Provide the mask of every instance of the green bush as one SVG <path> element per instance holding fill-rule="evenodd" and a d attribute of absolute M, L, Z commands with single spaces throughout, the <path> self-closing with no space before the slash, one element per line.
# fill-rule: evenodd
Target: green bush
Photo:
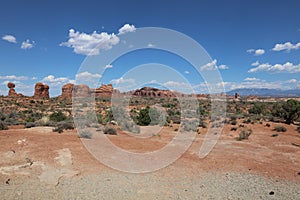
<path fill-rule="evenodd" d="M 84 129 L 86 130 L 81 130 L 79 133 L 79 137 L 82 138 L 84 138 L 91 139 L 93 134 L 88 130 Z"/>
<path fill-rule="evenodd" d="M 299 120 L 300 116 L 300 102 L 296 100 L 292 99 L 287 100 L 289 101 L 283 102 L 279 102 L 273 105 L 272 112 L 273 116 L 279 117 L 283 119 L 284 119 L 286 124 L 290 124 L 294 122 L 295 121 Z"/>
<path fill-rule="evenodd" d="M 106 126 L 103 131 L 105 135 L 106 134 L 113 135 L 117 135 L 117 131 L 114 127 Z"/>
<path fill-rule="evenodd" d="M 58 122 L 63 121 L 67 119 L 66 115 L 63 113 L 62 112 L 60 109 L 58 112 L 55 112 L 50 115 L 50 120 L 56 122 Z"/>
<path fill-rule="evenodd" d="M 264 110 L 265 110 L 265 106 L 261 103 L 255 103 L 253 107 L 248 110 L 249 113 L 252 114 L 263 114 Z"/>
<path fill-rule="evenodd" d="M 33 122 L 28 122 L 26 123 L 25 124 L 25 128 L 31 128 L 36 126 L 37 125 Z"/>
<path fill-rule="evenodd" d="M 2 121 L 0 121 L 0 130 L 7 130 L 8 128 L 6 123 Z"/>
<path fill-rule="evenodd" d="M 288 130 L 283 126 L 275 126 L 274 129 L 275 131 L 280 132 L 285 132 Z"/>

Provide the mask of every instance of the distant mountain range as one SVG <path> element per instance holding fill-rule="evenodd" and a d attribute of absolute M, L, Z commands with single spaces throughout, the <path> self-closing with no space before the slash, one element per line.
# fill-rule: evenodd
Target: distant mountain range
<path fill-rule="evenodd" d="M 246 96 L 251 95 L 267 97 L 300 97 L 300 89 L 286 90 L 275 89 L 261 88 L 243 88 L 239 89 L 235 89 L 228 92 L 226 93 L 230 95 L 235 95 L 235 93 L 237 93 L 241 96 Z"/>

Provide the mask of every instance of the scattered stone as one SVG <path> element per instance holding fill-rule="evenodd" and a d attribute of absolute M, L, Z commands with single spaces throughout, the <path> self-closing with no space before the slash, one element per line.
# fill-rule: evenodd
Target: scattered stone
<path fill-rule="evenodd" d="M 5 183 L 8 185 L 10 184 L 10 180 L 12 179 L 8 178 Z"/>
<path fill-rule="evenodd" d="M 26 162 L 30 164 L 30 167 L 33 163 L 33 162 L 30 158 L 25 158 Z"/>

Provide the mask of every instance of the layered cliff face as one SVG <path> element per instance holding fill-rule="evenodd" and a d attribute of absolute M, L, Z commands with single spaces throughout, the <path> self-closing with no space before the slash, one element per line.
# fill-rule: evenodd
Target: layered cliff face
<path fill-rule="evenodd" d="M 13 88 L 15 88 L 15 84 L 11 82 L 10 81 L 7 85 L 9 89 L 8 96 L 11 97 L 19 97 L 24 95 L 20 93 L 16 93 L 15 89 Z"/>
<path fill-rule="evenodd" d="M 79 97 L 84 97 L 90 95 L 95 95 L 95 97 L 111 97 L 111 96 L 113 92 L 119 92 L 116 90 L 114 90 L 112 84 L 107 84 L 109 85 L 102 84 L 99 88 L 93 89 L 89 88 L 88 86 L 83 84 L 79 85 L 76 85 L 69 83 L 62 87 L 62 92 L 61 97 L 66 98 L 72 98 L 73 93 L 74 94 Z"/>
<path fill-rule="evenodd" d="M 111 97 L 111 96 L 114 91 L 112 84 L 108 84 L 108 85 L 103 84 L 98 88 L 97 88 L 92 92 L 94 92 L 96 97 Z"/>
<path fill-rule="evenodd" d="M 162 90 L 155 88 L 147 87 L 143 87 L 143 88 L 135 90 L 132 94 L 136 96 L 147 97 L 176 97 L 176 95 L 172 92 L 168 90 Z"/>
<path fill-rule="evenodd" d="M 49 86 L 46 84 L 45 84 L 38 82 L 37 84 L 36 82 L 34 94 L 34 98 L 39 99 L 46 99 L 50 98 L 49 93 Z"/>

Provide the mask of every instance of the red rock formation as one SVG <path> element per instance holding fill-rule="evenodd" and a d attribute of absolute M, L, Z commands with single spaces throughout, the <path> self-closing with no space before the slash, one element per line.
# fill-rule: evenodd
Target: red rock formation
<path fill-rule="evenodd" d="M 34 98 L 38 99 L 49 98 L 50 98 L 49 93 L 49 86 L 47 84 L 39 83 L 41 82 L 37 83 L 36 82 L 34 94 Z"/>
<path fill-rule="evenodd" d="M 133 95 L 137 96 L 146 97 L 176 97 L 176 96 L 172 91 L 166 90 L 161 90 L 156 88 L 148 87 L 143 87 L 143 88 L 135 90 L 133 93 Z"/>
<path fill-rule="evenodd" d="M 17 96 L 17 92 L 16 94 L 14 87 L 15 89 L 15 84 L 11 82 L 9 82 L 7 86 L 8 86 L 9 90 L 8 95 L 10 97 L 16 97 Z"/>
<path fill-rule="evenodd" d="M 11 82 L 10 81 L 7 85 L 9 89 L 8 96 L 11 97 L 20 97 L 24 95 L 20 93 L 18 94 L 17 94 L 14 88 L 15 88 L 15 84 Z"/>
<path fill-rule="evenodd" d="M 76 97 L 85 97 L 89 96 L 91 92 L 89 86 L 84 84 L 79 84 L 81 85 L 75 85 L 73 89 L 74 95 L 76 95 Z"/>
<path fill-rule="evenodd" d="M 111 97 L 111 96 L 114 91 L 112 84 L 108 84 L 108 85 L 103 84 L 98 88 L 97 88 L 92 92 L 94 92 L 96 97 Z"/>
<path fill-rule="evenodd" d="M 74 84 L 70 83 L 66 84 L 62 87 L 62 92 L 61 96 L 64 98 L 72 98 L 72 96 L 74 88 Z"/>

